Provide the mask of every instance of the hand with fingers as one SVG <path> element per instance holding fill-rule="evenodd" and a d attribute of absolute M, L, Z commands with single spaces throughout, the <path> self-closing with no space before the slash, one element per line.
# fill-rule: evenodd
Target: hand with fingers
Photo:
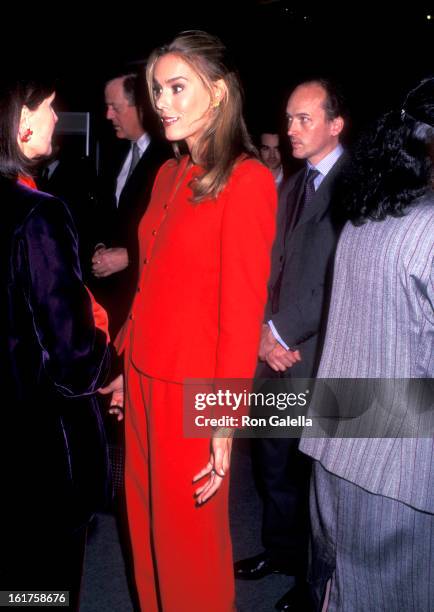
<path fill-rule="evenodd" d="M 101 247 L 95 251 L 92 260 L 92 271 L 95 277 L 99 278 L 103 278 L 115 273 L 122 271 L 128 267 L 129 262 L 127 249 L 122 247 L 110 248 L 103 248 Z"/>
<path fill-rule="evenodd" d="M 102 395 L 107 395 L 111 393 L 112 395 L 110 403 L 110 407 L 108 413 L 116 416 L 117 421 L 122 421 L 124 418 L 124 379 L 123 374 L 118 375 L 111 383 L 106 386 L 99 389 L 98 392 Z"/>
<path fill-rule="evenodd" d="M 211 452 L 209 461 L 205 467 L 193 477 L 193 483 L 197 482 L 203 478 L 208 477 L 206 481 L 195 492 L 196 502 L 198 506 L 202 505 L 212 497 L 220 487 L 225 476 L 229 471 L 233 437 L 233 430 L 227 429 L 226 430 L 218 429 L 215 433 L 211 441 Z"/>
<path fill-rule="evenodd" d="M 277 343 L 275 347 L 266 355 L 265 360 L 270 367 L 275 371 L 279 371 L 283 372 L 301 360 L 301 356 L 298 350 L 285 349 L 284 347 Z"/>
<path fill-rule="evenodd" d="M 260 342 L 259 353 L 259 359 L 266 362 L 274 371 L 279 371 L 283 372 L 302 359 L 298 350 L 285 349 L 274 336 L 269 324 L 263 324 Z"/>
<path fill-rule="evenodd" d="M 274 348 L 279 345 L 271 330 L 268 324 L 263 324 L 262 327 L 260 342 L 259 351 L 259 359 L 265 362 L 267 354 Z"/>

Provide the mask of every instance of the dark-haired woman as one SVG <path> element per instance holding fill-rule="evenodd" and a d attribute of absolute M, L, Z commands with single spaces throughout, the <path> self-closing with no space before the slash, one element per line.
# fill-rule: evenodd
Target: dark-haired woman
<path fill-rule="evenodd" d="M 189 612 L 229 612 L 235 606 L 231 544 L 228 520 L 228 475 L 232 439 L 215 435 L 212 440 L 185 438 L 183 431 L 183 381 L 188 378 L 251 378 L 255 371 L 275 222 L 276 194 L 272 174 L 257 160 L 242 117 L 241 87 L 234 71 L 227 64 L 224 47 L 218 39 L 203 32 L 186 32 L 150 56 L 147 68 L 148 86 L 168 140 L 175 144 L 176 158 L 163 165 L 154 184 L 151 202 L 139 230 L 142 263 L 138 291 L 124 335 L 126 359 L 126 481 L 128 513 L 137 585 L 143 611 Z M 179 155 L 177 143 L 185 143 L 187 154 Z"/>
<path fill-rule="evenodd" d="M 341 236 L 336 255 L 332 296 L 324 349 L 318 375 L 322 378 L 344 378 L 393 379 L 400 391 L 391 395 L 392 383 L 380 381 L 377 386 L 392 403 L 385 404 L 378 392 L 374 405 L 376 417 L 387 416 L 387 426 L 399 432 L 386 438 L 385 429 L 372 429 L 370 438 L 303 439 L 300 448 L 315 459 L 313 474 L 311 512 L 314 552 L 311 576 L 318 606 L 328 584 L 328 609 L 355 612 L 365 610 L 433 610 L 434 524 L 434 456 L 432 379 L 434 375 L 434 194 L 432 188 L 433 159 L 430 154 L 434 140 L 434 77 L 423 81 L 408 94 L 402 107 L 384 116 L 357 149 L 349 183 L 350 219 Z"/>
<path fill-rule="evenodd" d="M 0 199 L 2 207 L 0 230 L 1 291 L 0 295 L 1 323 L 0 348 L 3 397 L 0 423 L 0 483 L 2 494 L 0 509 L 0 591 L 69 591 L 70 610 L 77 608 L 87 522 L 107 494 L 107 467 L 105 441 L 92 395 L 104 381 L 108 366 L 107 323 L 105 312 L 94 303 L 82 282 L 77 251 L 77 235 L 68 210 L 62 202 L 36 190 L 31 175 L 36 160 L 51 153 L 51 138 L 57 118 L 52 106 L 55 94 L 52 88 L 43 84 L 24 80 L 3 85 L 0 89 Z M 10 603 L 26 605 L 28 601 L 22 599 Z"/>

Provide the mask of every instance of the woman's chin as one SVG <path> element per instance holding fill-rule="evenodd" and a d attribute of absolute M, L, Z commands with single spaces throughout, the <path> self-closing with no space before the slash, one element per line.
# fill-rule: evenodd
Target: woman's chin
<path fill-rule="evenodd" d="M 176 142 L 182 140 L 182 137 L 181 137 L 172 130 L 169 128 L 170 129 L 165 129 L 165 138 L 170 142 Z"/>

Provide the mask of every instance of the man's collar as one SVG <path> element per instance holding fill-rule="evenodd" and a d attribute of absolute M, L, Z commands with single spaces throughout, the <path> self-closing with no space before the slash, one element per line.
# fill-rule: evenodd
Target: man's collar
<path fill-rule="evenodd" d="M 342 146 L 339 142 L 338 145 L 318 163 L 315 166 L 308 161 L 307 162 L 307 169 L 313 168 L 317 169 L 325 177 L 340 157 L 344 151 Z"/>
<path fill-rule="evenodd" d="M 140 138 L 136 141 L 135 142 L 139 148 L 139 149 L 142 155 L 144 152 L 147 148 L 150 142 L 150 138 L 149 134 L 145 131 Z M 131 144 L 132 145 L 134 144 L 134 140 Z"/>

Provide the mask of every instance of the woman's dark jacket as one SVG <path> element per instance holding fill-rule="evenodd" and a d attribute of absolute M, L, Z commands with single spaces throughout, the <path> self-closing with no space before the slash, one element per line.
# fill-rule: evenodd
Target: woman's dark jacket
<path fill-rule="evenodd" d="M 104 382 L 110 362 L 105 334 L 94 326 L 91 301 L 81 279 L 76 231 L 67 207 L 60 200 L 11 181 L 0 178 L 1 231 L 0 363 L 2 398 L 0 406 L 0 532 L 19 522 L 23 529 L 48 526 L 59 531 L 69 531 L 84 524 L 108 494 L 108 463 L 104 433 L 94 394 Z"/>

